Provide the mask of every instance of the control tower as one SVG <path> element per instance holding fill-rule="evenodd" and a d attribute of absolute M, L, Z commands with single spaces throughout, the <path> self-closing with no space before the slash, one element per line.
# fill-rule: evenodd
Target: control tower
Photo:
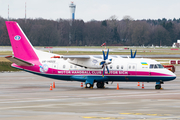
<path fill-rule="evenodd" d="M 69 6 L 72 19 L 73 21 L 75 18 L 75 10 L 76 6 L 75 3 L 74 5 L 72 1 L 71 4 Z"/>

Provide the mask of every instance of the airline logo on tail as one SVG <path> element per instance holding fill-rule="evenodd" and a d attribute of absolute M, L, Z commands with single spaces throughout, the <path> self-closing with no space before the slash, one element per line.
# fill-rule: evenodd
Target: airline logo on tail
<path fill-rule="evenodd" d="M 17 35 L 13 38 L 16 40 L 20 40 L 21 38 L 21 36 Z"/>

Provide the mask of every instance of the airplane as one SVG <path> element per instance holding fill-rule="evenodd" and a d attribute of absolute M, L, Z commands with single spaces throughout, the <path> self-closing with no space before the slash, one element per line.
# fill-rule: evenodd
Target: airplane
<path fill-rule="evenodd" d="M 102 58 L 97 58 L 91 55 L 87 56 L 83 56 L 73 55 L 75 56 L 60 55 L 46 52 L 35 49 L 30 42 L 20 27 L 17 22 L 11 21 L 5 21 L 14 55 L 5 57 L 9 60 L 13 62 L 11 66 L 18 69 L 38 75 L 59 80 L 85 82 L 86 88 L 93 88 L 95 83 L 98 88 L 104 88 L 105 83 L 108 84 L 108 82 L 156 82 L 155 89 L 161 89 L 161 85 L 166 81 L 170 81 L 175 79 L 176 75 L 170 71 L 166 69 L 158 62 L 154 60 L 150 59 L 139 58 L 135 58 L 136 53 L 133 55 L 131 50 L 131 57 L 127 58 L 116 57 L 109 57 L 109 48 L 106 55 L 104 51 L 102 51 L 103 55 Z"/>

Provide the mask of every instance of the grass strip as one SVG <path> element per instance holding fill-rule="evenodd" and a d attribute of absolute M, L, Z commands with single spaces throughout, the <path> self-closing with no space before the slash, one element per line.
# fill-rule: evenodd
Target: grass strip
<path fill-rule="evenodd" d="M 17 69 L 11 67 L 12 62 L 0 62 L 0 72 L 7 71 L 21 71 Z"/>

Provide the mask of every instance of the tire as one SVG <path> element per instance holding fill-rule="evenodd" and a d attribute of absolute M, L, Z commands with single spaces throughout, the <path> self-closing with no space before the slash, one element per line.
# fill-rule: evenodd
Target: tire
<path fill-rule="evenodd" d="M 86 86 L 86 88 L 91 88 L 92 85 L 89 83 L 87 83 Z"/>
<path fill-rule="evenodd" d="M 155 89 L 161 89 L 161 85 L 159 84 L 157 85 L 155 85 Z"/>
<path fill-rule="evenodd" d="M 98 87 L 96 88 L 104 88 L 104 82 L 97 82 L 96 86 Z"/>

